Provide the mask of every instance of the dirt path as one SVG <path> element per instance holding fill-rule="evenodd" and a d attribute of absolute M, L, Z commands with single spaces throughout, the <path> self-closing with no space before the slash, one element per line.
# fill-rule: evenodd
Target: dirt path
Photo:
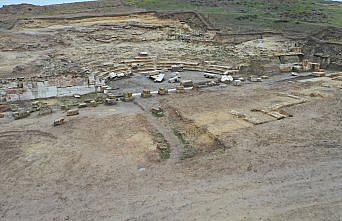
<path fill-rule="evenodd" d="M 173 132 L 171 128 L 167 126 L 162 123 L 155 117 L 148 113 L 146 113 L 146 117 L 149 123 L 157 130 L 162 134 L 169 145 L 170 145 L 171 151 L 170 160 L 169 158 L 168 163 L 176 163 L 180 160 L 181 154 L 181 149 L 182 145 L 179 140 L 178 138 Z"/>
<path fill-rule="evenodd" d="M 135 99 L 134 104 L 135 104 L 142 109 L 145 113 L 144 115 L 148 121 L 158 132 L 162 134 L 164 138 L 170 146 L 171 150 L 170 159 L 169 157 L 168 163 L 177 163 L 180 159 L 181 155 L 181 151 L 182 145 L 180 141 L 177 136 L 173 133 L 172 128 L 171 128 L 167 125 L 164 124 L 146 110 L 148 109 L 143 103 L 136 100 Z"/>

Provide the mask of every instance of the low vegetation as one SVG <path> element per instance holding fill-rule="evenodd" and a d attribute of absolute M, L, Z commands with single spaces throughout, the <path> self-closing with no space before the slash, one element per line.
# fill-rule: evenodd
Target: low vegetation
<path fill-rule="evenodd" d="M 170 158 L 171 150 L 170 146 L 164 137 L 163 134 L 159 133 L 156 133 L 154 136 L 155 142 L 158 143 L 159 147 L 160 154 L 160 158 L 163 160 L 165 160 Z"/>
<path fill-rule="evenodd" d="M 290 22 L 294 24 L 307 23 L 312 23 L 324 25 L 328 25 L 338 27 L 342 27 L 342 4 L 329 2 L 320 0 L 288 0 L 284 1 L 248 0 L 234 0 L 230 1 L 226 0 L 221 1 L 215 0 L 202 1 L 198 0 L 124 0 L 124 3 L 129 6 L 133 6 L 149 10 L 170 11 L 180 10 L 183 11 L 192 10 L 211 15 L 220 15 L 232 17 L 238 20 L 248 20 L 252 22 L 256 21 L 264 23 L 263 26 L 270 26 L 271 24 L 280 20 Z"/>
<path fill-rule="evenodd" d="M 194 157 L 198 152 L 196 148 L 192 146 L 188 140 L 186 139 L 184 134 L 176 129 L 174 129 L 174 133 L 178 138 L 180 141 L 182 145 L 183 150 L 180 159 L 183 160 Z"/>

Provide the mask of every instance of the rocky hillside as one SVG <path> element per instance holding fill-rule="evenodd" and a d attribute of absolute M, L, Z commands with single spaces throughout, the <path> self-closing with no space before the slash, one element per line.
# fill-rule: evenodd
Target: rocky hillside
<path fill-rule="evenodd" d="M 252 21 L 259 20 L 263 26 L 266 23 L 271 23 L 266 26 L 272 26 L 272 23 L 283 23 L 289 22 L 298 23 L 313 23 L 321 25 L 326 25 L 338 27 L 342 27 L 342 4 L 337 2 L 333 2 L 318 0 L 285 0 L 281 1 L 273 0 L 124 0 L 123 2 L 127 5 L 132 5 L 148 9 L 163 10 L 193 10 L 212 15 L 226 16 L 239 21 Z"/>

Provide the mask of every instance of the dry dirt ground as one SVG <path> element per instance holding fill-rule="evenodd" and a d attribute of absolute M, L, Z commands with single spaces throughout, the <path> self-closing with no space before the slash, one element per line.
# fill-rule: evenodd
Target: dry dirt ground
<path fill-rule="evenodd" d="M 33 116 L 16 121 L 0 118 L 0 220 L 157 220 L 327 220 L 336 221 L 342 219 L 342 126 L 341 81 L 333 80 L 329 77 L 316 78 L 310 82 L 291 78 L 291 74 L 276 74 L 272 70 L 273 75 L 259 83 L 245 82 L 240 88 L 229 85 L 190 90 L 183 94 L 155 95 L 148 99 L 137 98 L 134 102 L 80 109 L 80 115 L 71 117 L 59 110 L 48 116 Z M 207 32 L 175 19 L 162 19 L 155 13 L 95 17 L 45 18 L 30 17 L 14 22 L 11 30 L 0 30 L 0 78 L 27 77 L 41 75 L 52 76 L 71 74 L 83 75 L 108 73 L 116 70 L 121 61 L 134 58 L 139 52 L 146 51 L 157 60 L 205 62 L 215 62 L 233 67 L 256 59 L 263 64 L 278 67 L 279 62 L 273 54 L 278 51 L 289 51 L 296 41 L 277 35 L 246 41 L 237 45 L 213 42 L 214 36 L 212 32 Z M 140 92 L 144 88 L 156 90 L 160 86 L 169 87 L 169 83 L 156 84 L 140 73 L 132 77 L 111 82 L 112 87 L 120 91 Z M 202 72 L 183 73 L 182 79 L 190 78 L 195 82 L 205 80 Z M 151 114 L 150 109 L 158 106 L 164 110 L 164 116 L 160 117 Z M 51 123 L 63 115 L 66 119 L 65 124 L 54 128 Z M 263 71 L 255 67 L 252 74 L 263 75 Z M 49 99 L 48 103 L 59 103 L 58 99 Z M 179 38 L 190 35 L 191 41 Z M 278 120 L 273 115 L 286 117 Z"/>
<path fill-rule="evenodd" d="M 332 220 L 337 221 L 342 219 L 342 133 L 341 90 L 334 86 L 328 87 L 321 82 L 305 83 L 268 80 L 264 82 L 236 87 L 227 87 L 188 92 L 184 95 L 176 94 L 150 99 L 139 99 L 134 103 L 121 103 L 117 106 L 82 109 L 79 116 L 67 118 L 67 122 L 59 127 L 52 127 L 51 122 L 64 113 L 59 112 L 49 116 L 28 118 L 18 121 L 0 123 L 0 220 Z M 257 125 L 232 117 L 231 110 L 239 111 L 249 115 L 252 108 L 289 101 L 278 92 L 295 94 L 306 99 L 305 103 L 283 108 L 291 117 Z M 198 152 L 193 158 L 181 160 L 183 144 L 172 135 L 173 130 L 181 130 L 185 138 Z M 171 158 L 166 160 L 160 159 L 154 135 L 159 132 L 171 143 Z M 147 108 L 161 104 L 165 109 L 165 117 L 153 117 Z"/>

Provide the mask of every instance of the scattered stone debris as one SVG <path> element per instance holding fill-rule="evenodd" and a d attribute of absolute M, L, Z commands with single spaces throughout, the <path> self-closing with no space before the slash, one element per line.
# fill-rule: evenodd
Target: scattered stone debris
<path fill-rule="evenodd" d="M 211 78 L 212 79 L 221 77 L 220 76 L 220 75 L 209 73 L 204 73 L 204 77 L 207 78 Z"/>
<path fill-rule="evenodd" d="M 31 112 L 35 112 L 40 110 L 40 106 L 41 106 L 40 102 L 36 101 L 34 101 L 33 103 L 32 101 L 31 108 Z"/>
<path fill-rule="evenodd" d="M 168 94 L 168 90 L 164 88 L 159 88 L 158 93 L 160 95 L 164 95 Z"/>
<path fill-rule="evenodd" d="M 185 93 L 185 90 L 184 86 L 180 86 L 182 85 L 176 87 L 176 92 L 179 93 Z"/>
<path fill-rule="evenodd" d="M 59 126 L 63 124 L 64 124 L 65 120 L 64 118 L 61 118 L 54 120 L 53 126 Z"/>
<path fill-rule="evenodd" d="M 153 114 L 158 117 L 162 117 L 164 114 L 163 110 L 160 106 L 158 107 L 152 107 L 151 111 L 152 113 Z"/>
<path fill-rule="evenodd" d="M 220 81 L 223 83 L 230 84 L 232 82 L 233 82 L 234 79 L 233 78 L 231 75 L 224 75 L 222 76 Z"/>
<path fill-rule="evenodd" d="M 206 82 L 206 86 L 212 87 L 210 86 L 215 86 L 219 85 L 219 83 L 215 81 L 209 81 L 211 82 Z"/>
<path fill-rule="evenodd" d="M 191 80 L 182 80 L 180 84 L 181 86 L 186 87 L 193 87 L 193 81 Z"/>
<path fill-rule="evenodd" d="M 261 77 L 251 76 L 250 75 L 249 80 L 252 82 L 262 82 L 262 78 Z"/>
<path fill-rule="evenodd" d="M 90 101 L 88 106 L 91 107 L 97 107 L 97 102 L 94 100 L 92 100 Z"/>
<path fill-rule="evenodd" d="M 79 115 L 79 109 L 71 109 L 73 110 L 68 110 L 67 112 L 67 116 L 72 116 Z"/>
<path fill-rule="evenodd" d="M 246 115 L 242 113 L 235 110 L 231 110 L 231 112 L 230 113 L 235 116 L 239 118 L 245 118 L 246 116 Z"/>
<path fill-rule="evenodd" d="M 109 73 L 109 74 L 105 80 L 108 84 L 109 81 L 114 81 L 122 79 L 131 77 L 131 73 L 116 73 L 113 72 Z M 105 86 L 103 86 L 102 89 L 103 92 L 105 90 L 109 88 Z M 133 69 L 136 69 L 134 65 Z"/>
<path fill-rule="evenodd" d="M 111 98 L 106 98 L 105 100 L 105 104 L 108 105 L 116 105 L 117 104 L 117 100 L 114 98 L 115 99 Z"/>
<path fill-rule="evenodd" d="M 242 84 L 243 83 L 239 80 L 234 80 L 233 83 L 234 86 L 241 86 Z"/>
<path fill-rule="evenodd" d="M 130 92 L 125 92 L 123 96 L 123 101 L 126 102 L 130 102 L 134 100 L 133 94 Z"/>
<path fill-rule="evenodd" d="M 152 96 L 150 90 L 144 89 L 142 93 L 141 92 L 141 97 L 144 98 L 148 98 Z"/>
<path fill-rule="evenodd" d="M 141 168 L 138 168 L 139 173 L 140 172 L 144 172 L 146 169 L 143 167 L 139 167 Z"/>
<path fill-rule="evenodd" d="M 180 81 L 180 77 L 178 76 L 176 76 L 171 78 L 167 81 L 170 83 L 176 83 Z"/>
<path fill-rule="evenodd" d="M 17 120 L 25 118 L 29 116 L 30 116 L 30 111 L 26 110 L 20 110 L 16 112 L 12 112 L 14 113 L 12 114 L 15 120 Z"/>
<path fill-rule="evenodd" d="M 87 103 L 80 103 L 78 106 L 78 108 L 84 108 L 88 107 Z"/>
<path fill-rule="evenodd" d="M 151 75 L 150 78 L 154 80 L 154 82 L 160 83 L 161 82 L 164 80 L 165 74 L 158 74 L 156 75 Z"/>

